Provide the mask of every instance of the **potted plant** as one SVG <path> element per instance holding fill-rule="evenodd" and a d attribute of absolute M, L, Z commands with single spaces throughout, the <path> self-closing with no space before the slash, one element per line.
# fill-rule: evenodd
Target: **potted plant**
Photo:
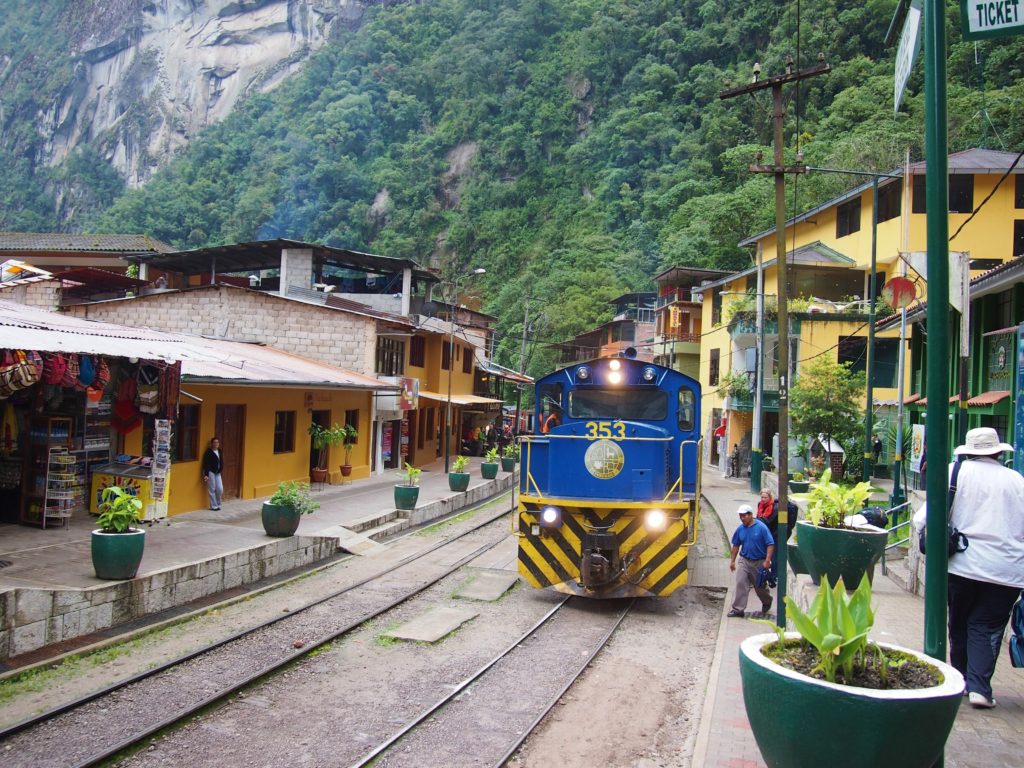
<path fill-rule="evenodd" d="M 457 455 L 452 461 L 451 471 L 448 476 L 450 489 L 454 491 L 466 491 L 468 487 L 470 479 L 470 474 L 465 471 L 469 461 L 469 457 L 462 455 Z"/>
<path fill-rule="evenodd" d="M 498 449 L 492 446 L 485 454 L 485 461 L 481 463 L 481 471 L 483 479 L 495 479 L 500 465 Z"/>
<path fill-rule="evenodd" d="M 413 466 L 407 462 L 405 465 L 405 470 L 402 476 L 403 482 L 394 486 L 394 498 L 396 508 L 402 510 L 411 510 L 415 509 L 419 491 L 419 478 L 422 472 L 421 469 Z"/>
<path fill-rule="evenodd" d="M 312 439 L 313 448 L 316 452 L 316 465 L 311 471 L 311 478 L 313 482 L 322 483 L 328 478 L 327 459 L 328 447 L 333 444 L 332 429 L 313 421 L 307 430 Z"/>
<path fill-rule="evenodd" d="M 341 472 L 343 477 L 349 477 L 352 471 L 351 458 L 352 449 L 358 438 L 358 432 L 355 426 L 347 424 L 340 426 L 336 424 L 332 429 L 338 436 L 338 441 L 342 444 L 345 456 L 344 462 L 341 466 Z"/>
<path fill-rule="evenodd" d="M 810 483 L 806 479 L 802 472 L 797 471 L 793 473 L 792 479 L 788 483 L 791 491 L 795 493 L 804 493 L 808 491 Z"/>
<path fill-rule="evenodd" d="M 316 511 L 321 505 L 312 498 L 309 484 L 292 481 L 282 481 L 273 495 L 262 504 L 261 517 L 264 529 L 268 536 L 285 537 L 293 535 L 297 530 L 301 516 Z"/>
<path fill-rule="evenodd" d="M 788 614 L 797 631 L 788 633 L 766 621 L 776 632 L 749 637 L 740 644 L 740 666 L 742 689 L 748 719 L 764 761 L 771 768 L 849 768 L 876 765 L 897 765 L 908 768 L 928 768 L 938 760 L 960 706 L 965 682 L 953 667 L 912 650 L 868 640 L 874 619 L 869 579 L 863 577 L 857 590 L 848 596 L 841 580 L 833 586 L 822 583 L 806 615 L 791 597 L 785 596 Z M 784 706 L 770 706 L 771 702 L 785 702 Z"/>
<path fill-rule="evenodd" d="M 141 518 L 143 502 L 124 488 L 115 485 L 102 489 L 97 522 L 98 528 L 92 531 L 91 542 L 91 555 L 97 578 L 114 580 L 133 579 L 137 573 L 143 555 L 145 530 L 133 527 Z"/>
<path fill-rule="evenodd" d="M 501 460 L 501 463 L 503 471 L 510 472 L 514 471 L 515 465 L 519 458 L 519 447 L 518 443 L 511 443 L 505 446 Z"/>
<path fill-rule="evenodd" d="M 841 578 L 847 583 L 859 583 L 865 573 L 869 579 L 873 578 L 874 567 L 883 554 L 889 532 L 872 526 L 847 526 L 846 518 L 861 511 L 874 489 L 869 483 L 863 482 L 851 487 L 832 482 L 830 469 L 824 469 L 818 483 L 808 492 L 806 518 L 796 524 L 799 558 L 816 585 L 824 575 L 833 584 Z"/>

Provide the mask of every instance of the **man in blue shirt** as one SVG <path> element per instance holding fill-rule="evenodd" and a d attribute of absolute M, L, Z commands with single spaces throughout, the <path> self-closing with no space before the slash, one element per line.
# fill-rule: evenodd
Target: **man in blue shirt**
<path fill-rule="evenodd" d="M 753 614 L 754 617 L 766 617 L 771 607 L 773 598 L 770 590 L 765 586 L 756 586 L 757 582 L 758 570 L 762 567 L 770 571 L 775 549 L 773 537 L 767 526 L 755 517 L 752 507 L 745 504 L 737 508 L 741 523 L 732 536 L 730 570 L 736 572 L 736 582 L 734 598 L 728 617 L 744 617 L 750 589 L 753 587 L 762 604 L 761 614 Z"/>

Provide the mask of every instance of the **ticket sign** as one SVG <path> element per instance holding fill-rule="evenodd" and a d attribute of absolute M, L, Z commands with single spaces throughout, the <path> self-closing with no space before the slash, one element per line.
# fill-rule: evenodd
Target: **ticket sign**
<path fill-rule="evenodd" d="M 1024 0 L 961 0 L 962 37 L 967 40 L 975 40 L 1024 34 Z"/>

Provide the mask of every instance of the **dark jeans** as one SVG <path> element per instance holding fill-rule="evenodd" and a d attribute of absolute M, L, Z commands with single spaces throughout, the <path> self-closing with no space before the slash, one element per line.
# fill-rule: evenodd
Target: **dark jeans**
<path fill-rule="evenodd" d="M 1003 635 L 1010 616 L 1011 609 L 1021 592 L 1020 588 L 973 580 L 950 573 L 948 580 L 948 616 L 950 647 L 950 664 L 965 676 L 967 690 L 992 698 L 991 680 L 1001 648 Z"/>

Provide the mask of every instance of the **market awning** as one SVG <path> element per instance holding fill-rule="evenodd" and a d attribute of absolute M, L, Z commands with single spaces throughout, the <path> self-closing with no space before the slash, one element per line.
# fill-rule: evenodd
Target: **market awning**
<path fill-rule="evenodd" d="M 451 394 L 451 402 L 453 405 L 462 406 L 494 403 L 492 404 L 502 404 L 503 400 L 473 395 L 463 394 Z M 448 402 L 448 395 L 419 389 L 419 397 L 444 403 Z"/>

